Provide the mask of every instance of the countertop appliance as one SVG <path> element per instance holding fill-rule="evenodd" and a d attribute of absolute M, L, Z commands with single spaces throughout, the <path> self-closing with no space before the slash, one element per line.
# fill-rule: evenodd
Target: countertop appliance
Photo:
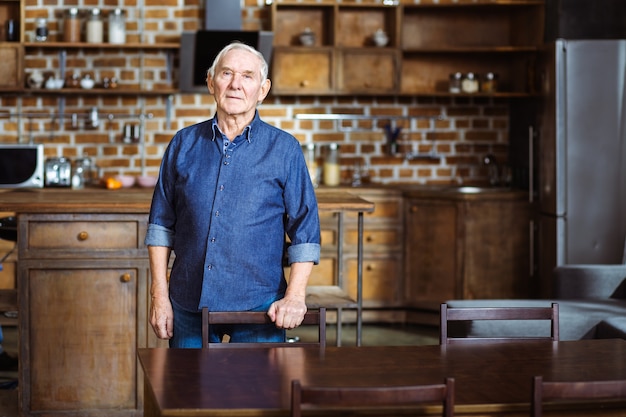
<path fill-rule="evenodd" d="M 43 167 L 44 163 L 43 144 L 37 144 L 27 145 L 25 144 L 0 144 L 0 188 L 41 188 L 44 184 L 44 174 Z"/>
<path fill-rule="evenodd" d="M 552 270 L 556 265 L 571 264 L 619 264 L 625 262 L 626 222 L 626 40 L 559 40 L 548 45 L 545 57 L 544 98 L 538 122 L 538 218 L 539 244 L 537 250 L 541 295 L 550 296 Z"/>
<path fill-rule="evenodd" d="M 71 162 L 68 158 L 62 157 L 46 158 L 45 167 L 45 187 L 70 187 L 72 178 L 72 169 Z"/>

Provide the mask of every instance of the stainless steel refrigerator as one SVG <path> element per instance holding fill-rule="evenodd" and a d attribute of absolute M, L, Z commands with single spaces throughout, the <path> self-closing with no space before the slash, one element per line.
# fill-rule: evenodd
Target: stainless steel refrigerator
<path fill-rule="evenodd" d="M 537 190 L 538 202 L 538 264 L 541 281 L 541 295 L 550 296 L 552 269 L 558 264 L 618 264 L 624 262 L 626 235 L 626 40 L 558 40 L 548 46 L 545 56 L 545 72 L 542 79 L 543 100 L 538 125 L 538 148 L 536 152 L 538 164 Z"/>

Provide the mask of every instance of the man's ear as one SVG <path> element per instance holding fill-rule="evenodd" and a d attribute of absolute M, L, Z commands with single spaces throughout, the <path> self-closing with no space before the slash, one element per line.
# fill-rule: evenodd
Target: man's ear
<path fill-rule="evenodd" d="M 261 91 L 258 102 L 259 104 L 266 98 L 269 93 L 271 86 L 271 82 L 269 78 L 265 80 L 265 81 L 261 87 Z"/>
<path fill-rule="evenodd" d="M 208 91 L 209 89 L 210 94 L 214 94 L 213 79 L 209 73 L 207 73 L 207 77 L 206 79 L 207 85 Z"/>

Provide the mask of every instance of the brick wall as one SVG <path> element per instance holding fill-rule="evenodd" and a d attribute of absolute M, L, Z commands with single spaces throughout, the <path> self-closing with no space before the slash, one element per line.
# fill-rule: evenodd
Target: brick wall
<path fill-rule="evenodd" d="M 270 97 L 260 108 L 261 116 L 268 122 L 291 132 L 302 142 L 325 143 L 336 142 L 341 145 L 342 180 L 349 182 L 356 162 L 366 167 L 372 181 L 384 183 L 487 183 L 487 171 L 481 164 L 482 156 L 491 152 L 501 161 L 506 160 L 508 145 L 508 105 L 506 99 L 468 98 L 308 97 Z M 57 95 L 35 91 L 20 95 L 4 94 L 0 97 L 0 143 L 45 143 L 45 156 L 64 156 L 72 158 L 86 154 L 95 158 L 105 175 L 124 174 L 157 174 L 162 153 L 176 130 L 210 117 L 215 110 L 211 96 L 199 94 L 153 94 L 140 96 L 124 93 L 129 87 L 153 90 L 176 87 L 174 82 L 168 82 L 167 61 L 174 62 L 173 80 L 177 79 L 177 51 L 131 48 L 100 49 L 67 49 L 66 73 L 88 73 L 97 80 L 114 77 L 118 80 L 119 95 Z M 113 3 L 109 0 L 23 0 L 25 4 L 24 42 L 31 41 L 36 17 L 45 17 L 49 20 L 50 38 L 60 40 L 63 11 L 72 6 L 85 10 L 98 6 L 106 13 L 114 7 L 123 7 L 127 12 L 127 41 L 146 44 L 178 41 L 180 31 L 199 29 L 205 11 L 197 1 L 173 0 L 121 0 Z M 296 119 L 294 115 L 303 113 L 346 113 L 362 115 L 412 117 L 395 122 L 402 128 L 397 155 L 389 155 L 383 128 L 385 121 L 358 120 L 338 122 Z M 29 48 L 24 56 L 27 76 L 34 70 L 58 73 L 62 53 L 57 50 Z M 243 29 L 268 28 L 269 9 L 262 0 L 244 0 Z M 142 125 L 141 142 L 128 144 L 121 141 L 123 126 L 128 123 Z M 86 128 L 83 118 L 92 107 L 96 107 L 102 119 L 99 128 Z M 403 156 L 408 153 L 436 157 L 408 159 Z M 76 114 L 77 121 L 72 122 L 71 114 Z M 429 119 L 424 117 L 443 116 Z"/>

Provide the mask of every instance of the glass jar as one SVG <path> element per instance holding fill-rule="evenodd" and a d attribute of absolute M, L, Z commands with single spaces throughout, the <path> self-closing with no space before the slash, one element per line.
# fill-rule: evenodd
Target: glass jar
<path fill-rule="evenodd" d="M 461 91 L 461 85 L 463 76 L 460 72 L 456 72 L 449 75 L 449 92 L 452 93 L 460 93 Z"/>
<path fill-rule="evenodd" d="M 116 8 L 109 14 L 108 19 L 109 26 L 108 29 L 108 42 L 112 44 L 121 44 L 125 43 L 126 39 L 125 17 L 125 13 L 121 8 Z"/>
<path fill-rule="evenodd" d="M 314 143 L 310 143 L 302 145 L 302 149 L 305 157 L 305 160 L 309 174 L 309 175 L 314 186 L 315 187 L 319 186 L 320 181 L 321 167 L 318 161 L 319 157 L 318 156 L 317 148 Z"/>
<path fill-rule="evenodd" d="M 462 92 L 467 93 L 475 93 L 479 91 L 479 82 L 475 74 L 471 72 L 467 73 L 463 79 L 461 84 Z"/>
<path fill-rule="evenodd" d="M 71 8 L 66 11 L 66 15 L 64 23 L 64 41 L 73 43 L 80 42 L 81 34 L 81 23 L 78 8 Z"/>
<path fill-rule="evenodd" d="M 90 13 L 88 20 L 86 24 L 86 42 L 91 43 L 103 43 L 103 23 L 101 17 L 101 13 L 99 8 L 93 8 Z"/>
<path fill-rule="evenodd" d="M 497 90 L 498 79 L 498 75 L 494 73 L 490 72 L 486 74 L 485 75 L 481 84 L 481 90 L 482 92 L 491 93 L 495 93 Z"/>
<path fill-rule="evenodd" d="M 36 20 L 35 37 L 35 41 L 40 42 L 46 41 L 48 38 L 49 33 L 47 25 L 47 20 L 44 18 L 37 18 Z"/>
<path fill-rule="evenodd" d="M 339 145 L 335 143 L 332 143 L 327 146 L 326 153 L 324 157 L 323 168 L 323 181 L 324 185 L 331 186 L 336 186 L 340 185 L 340 175 L 339 152 Z"/>

